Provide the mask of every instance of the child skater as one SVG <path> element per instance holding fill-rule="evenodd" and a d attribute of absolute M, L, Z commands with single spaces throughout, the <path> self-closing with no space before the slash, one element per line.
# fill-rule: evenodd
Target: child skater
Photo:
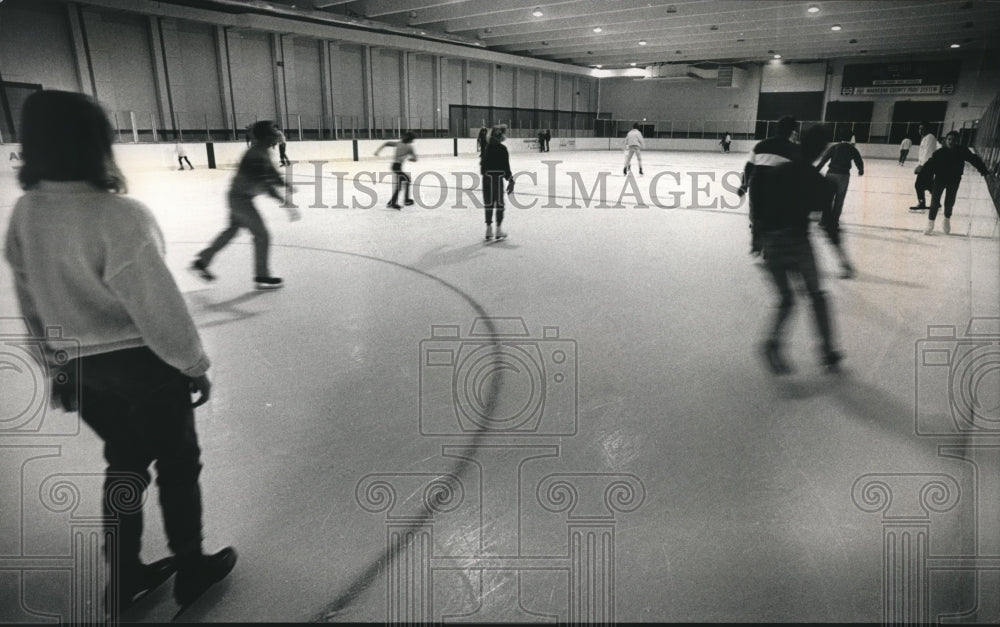
<path fill-rule="evenodd" d="M 808 233 L 809 212 L 824 210 L 832 204 L 834 190 L 832 184 L 815 170 L 812 164 L 824 149 L 828 140 L 827 130 L 815 125 L 801 134 L 801 153 L 791 160 L 755 173 L 753 185 L 758 194 L 755 206 L 755 227 L 760 235 L 764 260 L 780 298 L 768 337 L 761 350 L 772 372 L 779 375 L 791 372 L 791 368 L 782 355 L 783 329 L 794 306 L 793 278 L 800 278 L 810 299 L 820 340 L 821 363 L 830 372 L 836 371 L 843 355 L 834 349 L 831 317 L 825 295 L 820 285 L 815 259 Z"/>
<path fill-rule="evenodd" d="M 731 133 L 726 132 L 724 136 L 720 141 L 720 145 L 722 146 L 724 153 L 730 153 L 730 147 L 732 139 Z"/>
<path fill-rule="evenodd" d="M 493 127 L 488 145 L 482 156 L 480 169 L 482 177 L 486 227 L 485 239 L 489 241 L 495 237 L 492 225 L 495 211 L 496 223 L 495 239 L 500 240 L 506 238 L 507 234 L 501 228 L 504 216 L 504 188 L 501 180 L 505 178 L 509 181 L 506 190 L 508 194 L 513 191 L 514 183 L 509 160 L 509 152 L 503 144 L 506 138 L 506 126 Z"/>
<path fill-rule="evenodd" d="M 61 328 L 63 336 L 79 340 L 79 356 L 54 373 L 52 402 L 68 411 L 76 411 L 103 441 L 107 466 L 102 503 L 109 531 L 104 549 L 110 573 L 104 608 L 110 619 L 165 581 L 176 570 L 174 596 L 183 609 L 231 571 L 237 559 L 232 547 L 207 556 L 202 553 L 202 502 L 198 477 L 202 467 L 193 410 L 210 399 L 209 361 L 184 300 L 165 262 L 163 236 L 148 207 L 123 195 L 126 186 L 112 155 L 112 127 L 99 104 L 84 94 L 46 90 L 33 93 L 24 103 L 22 123 L 23 166 L 17 176 L 25 192 L 12 211 L 6 242 L 6 257 L 12 268 L 20 309 L 33 334 L 44 338 L 47 327 Z M 140 503 L 150 480 L 149 467 L 154 461 L 167 543 L 173 556 L 147 565 L 140 561 L 143 509 L 115 507 L 123 488 L 135 491 L 133 502 Z"/>
<path fill-rule="evenodd" d="M 178 140 L 175 144 L 175 151 L 177 155 L 177 159 L 180 167 L 177 169 L 184 170 L 184 162 L 186 162 L 190 169 L 194 170 L 193 166 L 189 160 L 185 149 L 182 143 Z"/>
<path fill-rule="evenodd" d="M 402 208 L 396 201 L 405 182 L 404 204 L 409 206 L 414 204 L 411 194 L 411 180 L 408 174 L 401 169 L 405 160 L 416 161 L 417 157 L 412 146 L 415 135 L 411 132 L 405 132 L 400 141 L 386 141 L 374 152 L 377 157 L 385 147 L 394 147 L 392 170 L 394 174 L 394 187 L 391 199 L 387 206 L 398 210 Z"/>
<path fill-rule="evenodd" d="M 220 233 L 210 245 L 199 253 L 191 266 L 191 270 L 200 278 L 207 281 L 214 281 L 216 276 L 208 270 L 215 255 L 230 243 L 242 227 L 248 229 L 253 234 L 255 267 L 254 281 L 257 289 L 277 289 L 283 287 L 283 279 L 271 275 L 268 261 L 270 237 L 262 218 L 253 204 L 254 196 L 264 192 L 283 203 L 284 199 L 276 189 L 285 183 L 272 162 L 268 151 L 278 141 L 278 130 L 271 121 L 258 121 L 251 129 L 255 141 L 243 156 L 229 191 L 230 222 L 228 227 Z M 296 208 L 288 207 L 289 220 L 295 221 L 301 217 Z"/>

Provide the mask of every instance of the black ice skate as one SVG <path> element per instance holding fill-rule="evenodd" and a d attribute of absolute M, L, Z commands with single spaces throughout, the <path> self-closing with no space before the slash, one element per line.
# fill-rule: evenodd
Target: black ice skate
<path fill-rule="evenodd" d="M 262 276 L 256 276 L 254 279 L 256 289 L 262 290 L 275 289 L 281 289 L 284 285 L 282 279 L 278 277 Z"/>
<path fill-rule="evenodd" d="M 174 617 L 174 621 L 187 609 L 192 605 L 213 585 L 224 579 L 233 569 L 237 560 L 236 551 L 231 547 L 226 547 L 214 555 L 208 556 L 201 555 L 190 564 L 185 564 L 178 568 L 174 584 L 174 596 L 180 608 Z"/>

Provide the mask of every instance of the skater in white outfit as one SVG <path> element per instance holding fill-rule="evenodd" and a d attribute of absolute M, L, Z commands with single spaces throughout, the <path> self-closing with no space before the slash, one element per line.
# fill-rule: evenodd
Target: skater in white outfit
<path fill-rule="evenodd" d="M 392 170 L 394 174 L 394 190 L 390 201 L 387 206 L 398 210 L 402 207 L 397 202 L 399 194 L 405 183 L 404 204 L 409 206 L 414 204 L 411 194 L 411 180 L 409 175 L 401 169 L 405 160 L 416 161 L 417 157 L 413 148 L 414 134 L 410 132 L 405 132 L 400 141 L 388 141 L 384 143 L 375 151 L 375 155 L 379 155 L 384 148 L 389 147 L 394 148 Z"/>
<path fill-rule="evenodd" d="M 633 155 L 635 155 L 638 161 L 640 175 L 643 175 L 641 151 L 644 146 L 644 140 L 638 123 L 634 123 L 632 128 L 626 136 L 625 141 L 626 156 L 623 170 L 623 174 L 628 174 L 630 170 L 630 163 Z"/>

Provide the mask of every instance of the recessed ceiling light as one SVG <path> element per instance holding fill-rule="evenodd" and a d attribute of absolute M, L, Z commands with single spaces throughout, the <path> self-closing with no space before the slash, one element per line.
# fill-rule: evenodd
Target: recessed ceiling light
<path fill-rule="evenodd" d="M 774 54 L 773 57 L 774 59 L 778 59 L 782 58 L 780 54 Z"/>
<path fill-rule="evenodd" d="M 597 65 L 594 66 L 599 69 L 603 67 L 601 64 L 597 64 Z"/>
<path fill-rule="evenodd" d="M 544 14 L 541 10 L 540 8 L 536 8 L 533 12 L 532 15 L 535 17 L 542 17 Z"/>
<path fill-rule="evenodd" d="M 956 43 L 954 43 L 949 46 L 953 49 L 960 48 L 960 44 Z"/>
<path fill-rule="evenodd" d="M 643 46 L 647 45 L 647 41 L 643 40 L 641 40 L 637 43 L 642 46 Z"/>
<path fill-rule="evenodd" d="M 817 5 L 810 5 L 807 10 L 810 13 L 818 13 L 820 9 Z"/>
<path fill-rule="evenodd" d="M 842 30 L 842 26 L 839 24 L 834 24 L 831 28 L 832 31 L 838 31 Z"/>
<path fill-rule="evenodd" d="M 602 28 L 600 27 L 595 27 L 593 30 L 593 32 L 598 33 L 602 32 Z"/>
<path fill-rule="evenodd" d="M 635 62 L 631 63 L 630 62 L 630 66 L 634 67 L 637 66 L 637 63 L 633 63 Z"/>

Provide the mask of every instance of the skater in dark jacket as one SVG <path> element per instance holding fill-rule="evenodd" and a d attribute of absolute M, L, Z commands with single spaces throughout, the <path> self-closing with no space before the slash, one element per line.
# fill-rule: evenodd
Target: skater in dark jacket
<path fill-rule="evenodd" d="M 264 192 L 283 203 L 284 199 L 277 189 L 285 183 L 273 165 L 269 151 L 278 140 L 279 131 L 271 121 L 259 121 L 251 127 L 255 143 L 245 152 L 229 190 L 230 223 L 207 248 L 198 253 L 190 268 L 199 278 L 210 282 L 216 278 L 208 269 L 216 254 L 226 247 L 242 228 L 248 229 L 253 235 L 254 251 L 254 281 L 257 289 L 277 289 L 283 287 L 283 279 L 271 275 L 269 263 L 270 235 L 261 216 L 253 204 L 254 197 Z M 301 216 L 295 207 L 287 207 L 289 219 L 295 221 Z"/>
<path fill-rule="evenodd" d="M 934 178 L 931 186 L 932 198 L 925 235 L 929 235 L 933 232 L 936 217 L 941 205 L 941 195 L 945 195 L 943 229 L 946 235 L 951 231 L 950 219 L 966 162 L 971 164 L 985 177 L 991 176 L 982 159 L 965 147 L 958 144 L 959 132 L 951 131 L 945 136 L 945 146 L 935 151 L 924 166 L 924 171 Z"/>
<path fill-rule="evenodd" d="M 479 152 L 481 157 L 488 144 L 489 134 L 489 130 L 485 127 L 481 127 L 477 139 L 477 152 Z"/>
<path fill-rule="evenodd" d="M 740 198 L 749 192 L 749 212 L 751 235 L 751 254 L 756 255 L 760 254 L 761 246 L 759 235 L 755 225 L 756 206 L 769 201 L 767 190 L 753 188 L 756 176 L 763 174 L 780 165 L 790 163 L 798 158 L 799 146 L 790 139 L 797 125 L 795 119 L 786 115 L 778 121 L 776 135 L 756 144 L 745 166 L 742 184 L 738 191 Z"/>
<path fill-rule="evenodd" d="M 772 323 L 769 335 L 763 346 L 763 355 L 774 374 L 785 374 L 792 371 L 781 352 L 784 326 L 794 306 L 794 292 L 791 281 L 792 276 L 800 278 L 810 299 L 820 340 L 820 362 L 829 370 L 835 370 L 843 356 L 834 349 L 831 318 L 825 294 L 821 288 L 814 255 L 808 233 L 809 213 L 822 211 L 831 205 L 834 191 L 833 185 L 816 171 L 812 164 L 826 146 L 828 134 L 821 126 L 814 126 L 802 134 L 801 154 L 786 162 L 755 173 L 753 185 L 757 188 L 757 202 L 755 206 L 755 228 L 760 238 L 763 259 L 780 297 L 778 308 Z"/>
<path fill-rule="evenodd" d="M 488 145 L 482 156 L 480 167 L 482 177 L 485 212 L 486 232 L 485 239 L 490 240 L 494 238 L 494 233 L 492 225 L 495 213 L 496 223 L 495 239 L 499 240 L 505 238 L 506 234 L 501 227 L 504 217 L 504 195 L 503 178 L 508 180 L 506 192 L 511 193 L 514 186 L 513 176 L 511 170 L 508 150 L 503 144 L 506 138 L 506 127 L 499 126 L 492 129 Z"/>
<path fill-rule="evenodd" d="M 24 103 L 22 127 L 23 166 L 18 175 L 25 192 L 12 211 L 5 247 L 21 311 L 33 336 L 49 338 L 46 329 L 60 329 L 63 337 L 77 340 L 78 355 L 52 354 L 52 402 L 69 412 L 77 412 L 101 439 L 107 466 L 102 503 L 106 528 L 104 552 L 110 571 L 102 620 L 117 620 L 118 613 L 165 581 L 176 570 L 174 596 L 185 607 L 231 571 L 237 559 L 231 547 L 209 557 L 202 553 L 202 501 L 198 478 L 202 467 L 193 409 L 209 399 L 211 384 L 207 374 L 210 363 L 184 300 L 164 260 L 164 238 L 148 207 L 124 195 L 126 185 L 114 161 L 111 125 L 98 102 L 80 93 L 47 90 L 34 92 Z M 140 560 L 144 498 L 155 461 L 160 505 L 168 546 L 174 556 L 146 565 Z"/>
<path fill-rule="evenodd" d="M 842 240 L 839 223 L 850 179 L 852 161 L 858 171 L 858 176 L 864 176 L 864 165 L 863 160 L 855 145 L 849 142 L 849 130 L 841 137 L 841 141 L 829 147 L 816 167 L 819 172 L 829 162 L 826 178 L 835 186 L 835 196 L 830 207 L 824 208 L 820 220 L 820 226 L 825 230 L 828 239 L 835 248 L 841 264 L 841 278 L 848 279 L 854 276 L 855 272 L 846 254 Z"/>

